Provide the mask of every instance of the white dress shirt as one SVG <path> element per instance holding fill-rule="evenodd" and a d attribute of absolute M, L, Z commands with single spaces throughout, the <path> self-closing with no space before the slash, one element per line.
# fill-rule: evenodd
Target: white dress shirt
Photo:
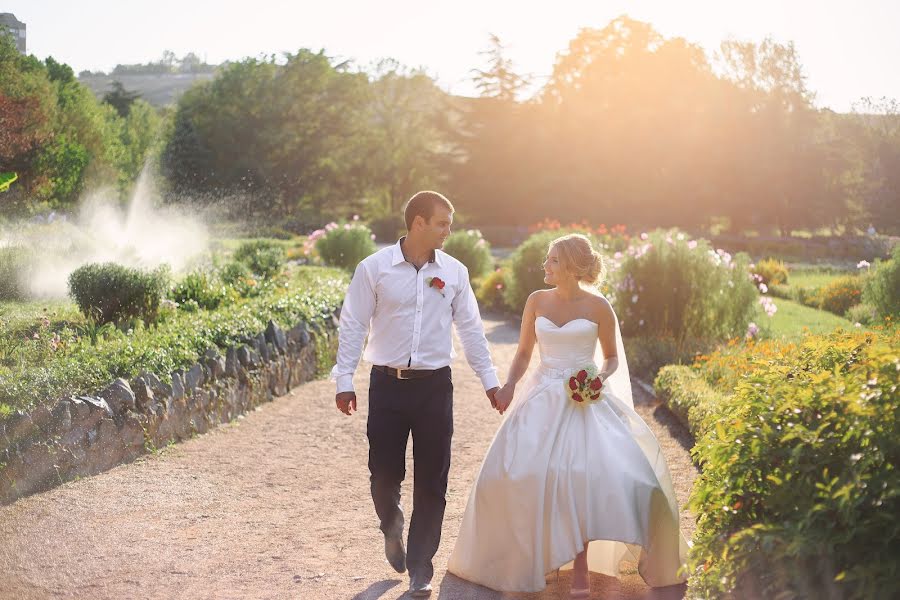
<path fill-rule="evenodd" d="M 330 373 L 337 386 L 337 393 L 354 391 L 352 380 L 360 359 L 367 333 L 369 338 L 362 358 L 373 364 L 397 368 L 436 369 L 448 366 L 456 355 L 450 328 L 455 323 L 468 363 L 480 379 L 486 391 L 500 384 L 492 361 L 475 296 L 469 280 L 468 270 L 461 262 L 440 250 L 435 250 L 433 259 L 417 271 L 414 265 L 406 261 L 401 248 L 402 237 L 397 244 L 381 250 L 364 259 L 355 270 L 340 313 L 337 363 Z M 428 285 L 429 280 L 436 276 L 446 284 L 443 290 Z"/>

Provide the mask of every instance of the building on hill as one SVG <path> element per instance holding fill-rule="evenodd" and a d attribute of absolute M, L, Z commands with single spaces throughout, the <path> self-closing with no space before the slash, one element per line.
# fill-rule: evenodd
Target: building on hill
<path fill-rule="evenodd" d="M 26 24 L 20 21 L 11 13 L 0 13 L 0 27 L 8 31 L 15 41 L 17 48 L 22 54 L 26 54 Z"/>

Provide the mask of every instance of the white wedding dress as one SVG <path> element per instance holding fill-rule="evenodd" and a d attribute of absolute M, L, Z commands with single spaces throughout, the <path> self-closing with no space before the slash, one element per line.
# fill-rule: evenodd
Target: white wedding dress
<path fill-rule="evenodd" d="M 636 562 L 640 574 L 649 586 L 664 586 L 687 580 L 682 570 L 689 546 L 679 528 L 679 513 L 668 469 L 656 438 L 633 408 L 630 382 L 618 327 L 616 332 L 620 367 L 604 386 L 599 402 L 579 405 L 570 398 L 565 386 L 569 376 L 586 365 L 601 366 L 596 322 L 578 318 L 559 326 L 541 315 L 535 324 L 541 364 L 520 388 L 490 446 L 469 497 L 457 540 L 447 570 L 460 577 L 499 591 L 537 592 L 545 587 L 545 575 L 559 568 L 571 568 L 571 562 L 589 541 L 588 560 L 589 570 L 617 577 L 623 557 Z"/>

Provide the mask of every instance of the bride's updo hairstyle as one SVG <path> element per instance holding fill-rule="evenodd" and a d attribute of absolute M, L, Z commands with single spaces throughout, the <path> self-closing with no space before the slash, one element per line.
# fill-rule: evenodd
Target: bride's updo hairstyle
<path fill-rule="evenodd" d="M 569 234 L 556 239 L 551 242 L 550 247 L 557 249 L 561 266 L 583 283 L 594 286 L 599 285 L 605 276 L 606 272 L 602 255 L 594 250 L 589 239 L 581 234 Z"/>

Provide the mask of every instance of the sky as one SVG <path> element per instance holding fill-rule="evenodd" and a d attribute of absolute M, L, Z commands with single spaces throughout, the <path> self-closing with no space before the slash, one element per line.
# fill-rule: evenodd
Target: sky
<path fill-rule="evenodd" d="M 603 1 L 573 0 L 457 0 L 453 2 L 428 0 L 256 0 L 250 3 L 231 0 L 155 0 L 151 2 L 112 0 L 0 0 L 0 12 L 10 12 L 26 24 L 28 52 L 42 59 L 51 56 L 72 66 L 74 70 L 110 71 L 115 65 L 158 61 L 166 49 L 180 56 L 192 51 L 211 63 L 305 49 L 324 49 L 327 55 L 367 64 L 389 56 L 410 67 L 423 67 L 447 92 L 475 96 L 470 70 L 484 66 L 484 57 L 478 54 L 487 48 L 489 33 L 498 35 L 519 72 L 532 75 L 539 84 L 552 70 L 555 58 L 584 27 L 601 28 L 621 14 L 650 23 L 665 37 L 681 37 L 712 52 L 726 39 L 758 42 L 769 36 L 780 42 L 794 41 L 817 106 L 846 113 L 862 96 L 900 98 L 900 0 L 781 0 L 734 1 L 666 0 Z"/>

